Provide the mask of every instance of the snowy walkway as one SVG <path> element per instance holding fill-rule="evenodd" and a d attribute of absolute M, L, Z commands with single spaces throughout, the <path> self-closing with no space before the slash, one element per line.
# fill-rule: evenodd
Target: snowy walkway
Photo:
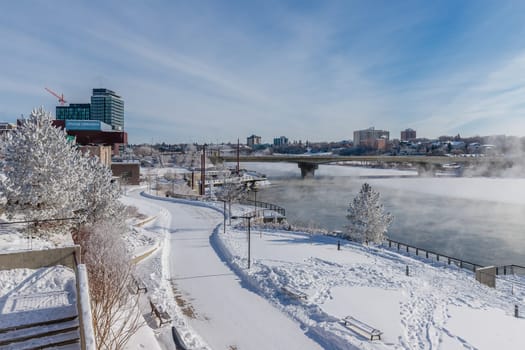
<path fill-rule="evenodd" d="M 264 299 L 242 287 L 237 277 L 219 258 L 210 244 L 210 236 L 216 225 L 222 221 L 222 215 L 210 209 L 194 207 L 180 204 L 166 203 L 165 205 L 172 214 L 171 255 L 171 269 L 174 285 L 178 292 L 177 303 L 184 308 L 192 326 L 206 341 L 214 349 L 321 349 L 317 344 L 304 335 L 298 324 L 292 321 L 281 312 L 273 307 Z"/>
<path fill-rule="evenodd" d="M 131 192 L 127 198 L 126 203 L 138 205 L 141 211 L 149 210 L 147 216 L 158 215 L 158 219 L 145 228 L 148 230 L 167 233 L 170 240 L 164 243 L 165 253 L 169 253 L 169 259 L 162 258 L 162 263 L 169 261 L 173 292 L 176 302 L 191 330 L 199 334 L 198 338 L 204 340 L 210 349 L 242 350 L 247 349 L 322 349 L 319 345 L 307 336 L 299 325 L 263 298 L 244 288 L 236 275 L 219 257 L 210 242 L 210 236 L 217 225 L 222 222 L 222 215 L 211 209 L 145 198 L 137 192 Z M 151 278 L 160 278 L 160 256 L 156 253 L 146 264 L 142 276 L 154 287 L 152 291 L 154 300 L 172 293 L 166 293 L 162 282 Z M 181 330 L 188 341 L 193 343 L 191 348 L 204 348 L 199 340 L 189 334 L 187 326 L 182 326 Z M 168 348 L 168 340 L 164 331 L 156 329 L 164 348 Z M 178 329 L 181 325 L 178 312 L 174 324 Z M 145 202 L 150 203 L 149 208 L 145 208 Z M 172 304 L 166 300 L 162 304 Z"/>

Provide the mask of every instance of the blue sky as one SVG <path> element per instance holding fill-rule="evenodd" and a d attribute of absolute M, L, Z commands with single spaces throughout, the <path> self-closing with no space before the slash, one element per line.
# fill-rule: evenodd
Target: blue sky
<path fill-rule="evenodd" d="M 146 1 L 21 1 L 3 2 L 0 13 L 0 121 L 11 121 L 41 105 L 54 112 L 56 100 L 43 89 L 48 87 L 64 95 L 72 103 L 89 102 L 92 87 L 105 87 L 115 91 L 125 99 L 125 127 L 131 143 L 154 142 L 215 142 L 243 140 L 253 133 L 262 136 L 264 142 L 271 142 L 274 137 L 284 135 L 293 140 L 325 141 L 351 139 L 354 131 L 372 126 L 391 131 L 391 138 L 398 138 L 401 130 L 413 127 L 421 138 L 460 134 L 464 136 L 501 134 L 525 136 L 525 4 L 521 1 Z"/>

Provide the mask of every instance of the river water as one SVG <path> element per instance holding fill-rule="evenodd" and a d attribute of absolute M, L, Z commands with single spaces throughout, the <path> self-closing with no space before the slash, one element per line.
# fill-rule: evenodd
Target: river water
<path fill-rule="evenodd" d="M 242 167 L 261 172 L 267 175 L 272 184 L 257 192 L 257 199 L 279 205 L 286 209 L 288 221 L 297 225 L 318 227 L 330 230 L 344 230 L 347 223 L 346 212 L 349 204 L 356 195 L 364 182 L 368 182 L 381 196 L 385 209 L 393 214 L 394 220 L 387 235 L 392 239 L 483 265 L 498 265 L 515 264 L 525 266 L 525 179 L 463 178 L 448 177 L 424 178 L 417 177 L 414 172 L 406 172 L 339 166 L 320 166 L 314 178 L 302 179 L 296 164 L 243 163 Z"/>

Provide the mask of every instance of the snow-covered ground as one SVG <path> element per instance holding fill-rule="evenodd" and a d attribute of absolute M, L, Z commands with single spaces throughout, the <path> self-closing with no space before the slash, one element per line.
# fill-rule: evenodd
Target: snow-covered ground
<path fill-rule="evenodd" d="M 522 279 L 498 280 L 498 289 L 491 289 L 476 282 L 472 273 L 452 267 L 404 256 L 381 248 L 365 247 L 343 241 L 341 251 L 337 251 L 337 238 L 290 232 L 252 230 L 251 243 L 252 266 L 247 270 L 247 232 L 243 229 L 228 228 L 226 234 L 222 233 L 222 216 L 217 210 L 195 205 L 173 203 L 165 198 L 151 199 L 140 195 L 137 188 L 122 199 L 125 204 L 136 206 L 144 216 L 134 222 L 135 226 L 126 239 L 133 254 L 138 260 L 137 273 L 149 287 L 141 310 L 148 324 L 127 345 L 126 349 L 174 349 L 170 326 L 158 327 L 145 301 L 148 297 L 170 313 L 173 324 L 189 347 L 193 349 L 446 349 L 524 349 L 525 343 L 521 331 L 525 325 L 525 317 L 513 318 L 515 304 L 522 310 L 525 306 L 525 290 Z M 58 293 L 75 289 L 65 270 L 58 276 L 40 271 L 0 271 L 0 306 L 7 311 L 8 299 L 17 293 Z M 346 316 L 351 316 L 382 331 L 382 340 L 371 341 L 344 326 L 340 320 Z M 22 237 L 1 235 L 4 239 L 0 246 L 18 246 L 26 249 L 28 242 Z M 307 294 L 306 300 L 292 298 L 283 293 L 282 287 Z M 28 276 L 37 276 L 34 281 L 42 280 L 39 276 L 56 276 L 46 282 L 33 283 L 27 288 Z M 236 208 L 236 213 L 242 213 L 244 208 Z M 215 208 L 222 208 L 222 204 L 215 203 Z M 2 313 L 1 324 L 6 320 Z M 409 276 L 404 275 L 409 266 Z"/>
<path fill-rule="evenodd" d="M 310 343 L 299 348 L 355 349 L 523 349 L 525 342 L 519 331 L 525 324 L 525 318 L 514 318 L 514 305 L 524 308 L 525 291 L 519 287 L 524 280 L 518 279 L 514 285 L 498 280 L 498 289 L 491 289 L 476 282 L 472 273 L 460 269 L 405 256 L 383 249 L 343 243 L 341 251 L 337 251 L 337 239 L 332 237 L 286 232 L 253 230 L 251 240 L 252 268 L 247 270 L 247 235 L 245 230 L 228 229 L 226 234 L 222 234 L 222 216 L 211 209 L 146 199 L 140 199 L 169 210 L 170 221 L 162 220 L 163 224 L 155 223 L 149 229 L 162 231 L 170 238 L 164 242 L 165 257 L 152 256 L 157 272 L 145 267 L 141 274 L 152 276 L 151 284 L 161 275 L 162 263 L 168 263 L 172 284 L 168 286 L 158 282 L 158 290 L 152 293 L 176 316 L 174 323 L 195 348 L 268 348 L 268 343 L 253 341 L 255 335 L 275 330 L 275 325 L 281 317 L 272 312 L 262 312 L 256 308 L 257 320 L 250 322 L 242 304 L 253 304 L 259 297 L 242 297 L 244 293 L 254 293 L 264 298 L 277 310 L 297 323 L 293 344 Z M 346 316 L 351 316 L 383 331 L 382 340 L 371 341 L 344 326 L 340 320 Z M 308 296 L 307 300 L 296 300 L 285 295 L 281 287 L 299 290 Z M 284 339 L 276 342 L 272 348 L 290 348 Z M 164 335 L 164 347 L 168 348 L 168 338 Z M 222 259 L 222 267 L 212 261 Z M 410 276 L 404 275 L 408 264 Z"/>
<path fill-rule="evenodd" d="M 296 320 L 326 348 L 339 349 L 357 348 L 366 349 L 400 348 L 405 349 L 496 349 L 525 349 L 525 341 L 520 331 L 525 325 L 525 319 L 513 317 L 515 303 L 523 309 L 525 292 L 515 287 L 512 296 L 509 284 L 504 284 L 496 290 L 484 286 L 476 282 L 472 273 L 453 267 L 417 260 L 386 250 L 347 243 L 338 251 L 336 238 L 287 232 L 252 231 L 251 249 L 253 261 L 250 271 L 246 270 L 247 231 L 228 230 L 225 235 L 218 229 L 217 238 L 224 243 L 225 250 L 221 254 L 231 255 L 234 268 L 247 281 L 278 308 Z M 340 320 L 346 316 L 351 316 L 384 332 L 381 341 L 369 341 L 344 327 Z M 307 294 L 308 300 L 300 302 L 289 298 L 279 290 L 288 286 Z M 409 265 L 409 277 L 404 273 Z"/>
<path fill-rule="evenodd" d="M 217 224 L 222 221 L 222 214 L 212 209 L 162 201 L 148 201 L 155 206 L 161 205 L 163 208 L 156 221 L 145 225 L 143 229 L 161 232 L 166 239 L 162 243 L 162 250 L 155 253 L 139 264 L 138 269 L 143 280 L 150 286 L 149 297 L 169 312 L 173 319 L 173 323 L 188 346 L 194 349 L 316 349 L 321 347 L 304 335 L 300 326 L 260 297 L 241 286 L 237 277 L 216 254 L 210 243 L 210 237 Z M 173 348 L 170 330 L 155 330 L 164 349 Z M 142 206 L 145 200 L 135 193 L 133 198 L 128 200 Z M 268 327 L 269 320 L 275 327 Z M 138 348 L 131 345 L 127 348 Z"/>
<path fill-rule="evenodd" d="M 0 253 L 4 253 L 9 251 L 34 250 L 53 248 L 59 246 L 68 246 L 73 245 L 72 237 L 68 236 L 53 237 L 53 240 L 40 237 L 36 237 L 29 234 L 27 232 L 22 225 L 0 225 Z M 1 220 L 5 222 L 7 221 Z"/>
<path fill-rule="evenodd" d="M 37 269 L 22 269 L 0 270 L 0 328 L 6 328 L 18 325 L 40 322 L 77 315 L 76 302 L 75 274 L 72 269 L 62 266 L 54 266 Z"/>

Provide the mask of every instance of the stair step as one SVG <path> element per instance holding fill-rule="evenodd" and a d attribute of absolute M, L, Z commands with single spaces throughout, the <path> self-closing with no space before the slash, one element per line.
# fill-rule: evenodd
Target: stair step
<path fill-rule="evenodd" d="M 0 350 L 33 350 L 49 348 L 67 345 L 72 344 L 79 342 L 80 336 L 78 330 L 74 330 L 63 333 L 56 334 L 45 337 L 39 338 L 30 339 L 20 342 L 12 343 L 4 346 L 0 346 Z"/>
<path fill-rule="evenodd" d="M 46 326 L 54 324 L 59 323 L 65 322 L 77 319 L 78 317 L 77 315 L 73 315 L 71 316 L 59 318 L 54 318 L 50 317 L 47 319 L 42 321 L 24 324 L 13 325 L 8 327 L 2 328 L 0 328 L 0 334 L 17 330 L 34 327 L 42 326 Z"/>
<path fill-rule="evenodd" d="M 65 332 L 78 329 L 79 325 L 78 318 L 73 320 L 65 321 L 66 322 L 55 323 L 48 325 L 41 325 L 13 330 L 8 332 L 0 333 L 0 345 L 3 345 L 11 343 L 24 341 L 33 338 L 38 338 Z"/>
<path fill-rule="evenodd" d="M 56 350 L 81 350 L 80 340 L 77 341 L 73 343 L 60 345 L 56 345 L 51 349 Z"/>

